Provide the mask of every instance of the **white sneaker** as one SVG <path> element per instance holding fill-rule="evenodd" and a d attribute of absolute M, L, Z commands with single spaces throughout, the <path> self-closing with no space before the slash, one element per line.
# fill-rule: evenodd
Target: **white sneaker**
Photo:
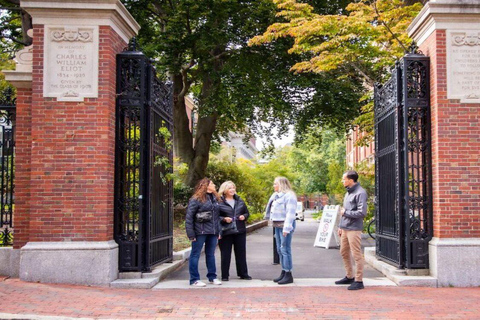
<path fill-rule="evenodd" d="M 195 287 L 206 287 L 206 284 L 203 282 L 199 280 L 196 281 L 192 284 L 191 285 Z"/>
<path fill-rule="evenodd" d="M 222 285 L 222 282 L 221 281 L 217 279 L 212 279 L 214 280 L 210 280 L 210 283 L 216 285 Z"/>

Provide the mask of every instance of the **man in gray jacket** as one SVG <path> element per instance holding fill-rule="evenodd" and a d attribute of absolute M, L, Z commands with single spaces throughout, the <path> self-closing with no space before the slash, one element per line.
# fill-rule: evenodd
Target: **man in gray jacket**
<path fill-rule="evenodd" d="M 358 173 L 354 171 L 348 171 L 343 174 L 342 182 L 347 191 L 344 200 L 343 207 L 340 212 L 341 218 L 339 225 L 338 234 L 341 238 L 340 251 L 346 271 L 346 276 L 342 279 L 335 282 L 335 284 L 350 284 L 347 290 L 358 290 L 364 288 L 363 281 L 363 275 L 364 259 L 361 247 L 361 236 L 363 228 L 363 220 L 366 215 L 367 209 L 367 194 L 358 181 Z M 355 260 L 356 272 L 354 276 L 350 252 Z"/>

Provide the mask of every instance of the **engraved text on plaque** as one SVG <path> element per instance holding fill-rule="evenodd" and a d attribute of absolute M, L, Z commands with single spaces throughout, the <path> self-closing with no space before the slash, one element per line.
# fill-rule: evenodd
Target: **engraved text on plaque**
<path fill-rule="evenodd" d="M 480 31 L 449 31 L 447 34 L 447 99 L 460 99 L 462 103 L 480 103 Z"/>
<path fill-rule="evenodd" d="M 56 97 L 58 101 L 82 101 L 86 98 L 94 98 L 98 97 L 98 27 L 64 27 L 46 26 L 45 31 L 44 81 L 44 97 Z"/>

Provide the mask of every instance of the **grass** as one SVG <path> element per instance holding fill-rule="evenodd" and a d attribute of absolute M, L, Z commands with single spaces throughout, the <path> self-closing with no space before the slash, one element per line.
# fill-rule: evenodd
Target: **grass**
<path fill-rule="evenodd" d="M 323 213 L 323 211 L 317 211 L 319 212 L 312 213 L 312 218 L 316 220 L 321 218 L 321 217 Z"/>
<path fill-rule="evenodd" d="M 186 234 L 185 227 L 184 214 L 177 214 L 174 219 L 173 236 L 173 249 L 175 252 L 190 248 L 192 242 L 188 238 Z M 247 225 L 263 220 L 263 213 L 259 213 L 255 214 L 251 214 L 247 222 Z"/>
<path fill-rule="evenodd" d="M 191 246 L 191 242 L 188 238 L 185 231 L 184 223 L 180 226 L 174 226 L 173 231 L 173 250 L 176 252 L 190 247 Z"/>

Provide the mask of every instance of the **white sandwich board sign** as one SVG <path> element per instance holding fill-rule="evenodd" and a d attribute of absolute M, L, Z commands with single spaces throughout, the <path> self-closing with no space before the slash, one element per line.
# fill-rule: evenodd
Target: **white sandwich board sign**
<path fill-rule="evenodd" d="M 340 244 L 339 238 L 337 233 L 339 221 L 339 214 L 340 206 L 329 205 L 324 207 L 323 213 L 320 222 L 318 230 L 316 236 L 314 244 L 315 247 L 323 247 L 327 249 L 334 247 L 338 247 Z"/>

